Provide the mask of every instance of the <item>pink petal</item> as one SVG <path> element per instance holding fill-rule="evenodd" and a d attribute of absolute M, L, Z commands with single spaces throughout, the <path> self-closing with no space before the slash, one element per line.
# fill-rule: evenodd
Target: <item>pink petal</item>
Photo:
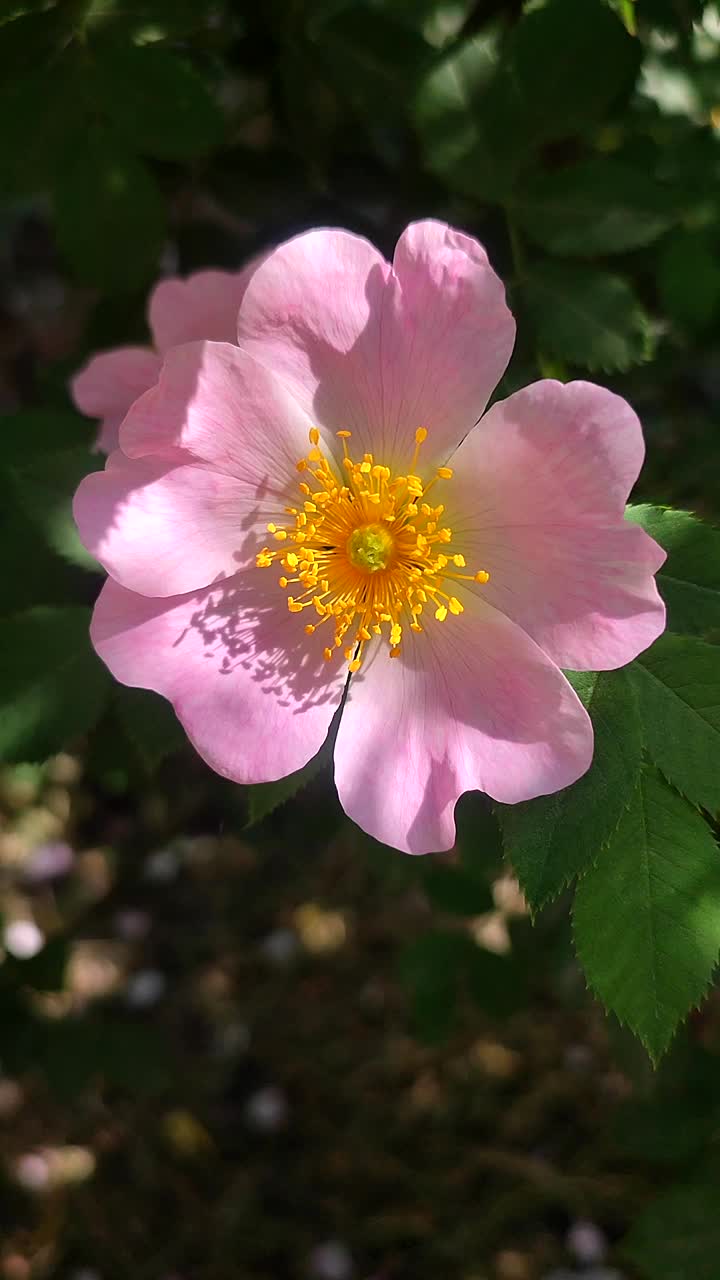
<path fill-rule="evenodd" d="M 526 630 L 557 664 L 565 668 L 603 670 L 622 666 L 651 644 L 664 629 L 666 614 L 653 577 L 665 558 L 663 550 L 639 528 L 623 521 L 625 502 L 642 464 L 644 448 L 640 425 L 632 409 L 620 397 L 591 383 L 539 382 L 494 405 L 452 458 L 454 477 L 447 489 L 447 519 L 454 531 L 453 548 L 463 552 L 469 567 L 490 572 L 490 583 L 473 589 Z"/>
<path fill-rule="evenodd" d="M 443 460 L 477 421 L 508 364 L 515 340 L 515 323 L 506 304 L 503 284 L 490 266 L 484 249 L 476 240 L 436 221 L 428 220 L 410 225 L 398 241 L 393 262 L 393 275 L 386 293 L 382 322 L 382 387 L 387 451 L 392 455 L 412 439 L 418 425 L 429 429 L 425 456 Z"/>
<path fill-rule="evenodd" d="M 271 537 L 266 531 L 267 516 L 258 504 L 257 490 L 239 480 L 203 466 L 175 464 L 156 458 L 130 460 L 119 450 L 110 456 L 105 472 L 91 473 L 82 480 L 74 499 L 74 516 L 84 545 L 117 581 L 132 591 L 150 596 L 167 597 L 202 588 L 221 578 L 229 577 L 253 562 L 257 552 Z"/>
<path fill-rule="evenodd" d="M 322 230 L 299 236 L 273 252 L 256 271 L 246 293 L 237 323 L 240 344 L 279 375 L 314 420 L 331 432 L 346 428 L 353 432 L 353 454 L 371 450 L 386 463 L 408 463 L 418 426 L 429 428 L 430 436 L 425 457 L 445 458 L 480 415 L 510 356 L 515 326 L 504 302 L 504 290 L 479 243 L 438 222 L 411 224 L 398 243 L 392 269 L 367 241 L 342 231 Z"/>
<path fill-rule="evenodd" d="M 171 346 L 197 340 L 236 342 L 238 310 L 252 274 L 264 255 L 259 255 L 251 260 L 242 271 L 233 273 L 217 270 L 199 271 L 185 278 L 170 278 L 159 282 L 150 296 L 148 307 L 148 321 L 157 350 L 163 355 Z"/>
<path fill-rule="evenodd" d="M 454 806 L 461 793 L 476 788 L 507 804 L 558 791 L 578 779 L 590 765 L 593 748 L 592 726 L 587 713 L 563 675 L 519 627 L 480 600 L 464 592 L 465 613 L 440 625 L 431 618 L 421 635 L 405 629 L 400 656 L 393 660 L 378 645 L 359 674 L 352 677 L 335 747 L 335 779 L 343 809 L 361 827 L 382 842 L 413 854 L 449 849 L 455 840 Z"/>
<path fill-rule="evenodd" d="M 320 749 L 342 695 L 345 673 L 341 666 L 325 664 L 318 648 L 308 645 L 297 615 L 288 614 L 276 585 L 248 573 L 198 594 L 155 601 L 126 591 L 111 579 L 105 584 L 96 606 L 91 629 L 93 645 L 116 678 L 124 684 L 156 690 L 170 700 L 196 750 L 217 773 L 243 783 L 275 780 L 302 767 Z"/>
<path fill-rule="evenodd" d="M 101 353 L 90 359 L 71 381 L 71 394 L 77 409 L 88 417 L 102 419 L 102 424 L 97 447 L 108 453 L 117 446 L 118 428 L 133 401 L 157 381 L 161 361 L 151 349 L 138 347 L 126 347 Z"/>
<path fill-rule="evenodd" d="M 121 447 L 130 458 L 151 455 L 180 459 L 195 458 L 244 481 L 255 502 L 260 495 L 285 502 L 288 494 L 298 498 L 296 462 L 308 453 L 311 422 L 276 376 L 231 344 L 195 342 L 168 351 L 157 386 L 134 405 L 122 426 Z"/>

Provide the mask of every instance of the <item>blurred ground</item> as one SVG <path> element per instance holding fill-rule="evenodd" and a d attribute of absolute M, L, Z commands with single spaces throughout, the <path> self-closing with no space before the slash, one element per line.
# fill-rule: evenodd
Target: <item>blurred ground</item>
<path fill-rule="evenodd" d="M 6 1048 L 0 1085 L 3 1193 L 0 1274 L 6 1280 L 46 1277 L 169 1280 L 295 1280 L 422 1280 L 440 1276 L 462 1280 L 567 1280 L 582 1262 L 585 1280 L 633 1274 L 612 1269 L 613 1247 L 658 1180 L 650 1162 L 629 1152 L 618 1123 L 624 1105 L 647 1090 L 649 1074 L 620 1041 L 609 1045 L 606 1020 L 585 995 L 560 916 L 535 931 L 532 997 L 519 1011 L 491 1019 L 464 993 L 449 1032 L 415 1016 L 399 957 L 439 923 L 500 951 L 527 948 L 529 925 L 513 882 L 488 858 L 496 908 L 478 919 L 460 920 L 429 905 L 421 861 L 369 848 L 341 818 L 324 778 L 249 832 L 219 830 L 206 808 L 215 783 L 195 761 L 168 762 L 152 785 L 127 788 L 118 774 L 90 778 L 81 756 L 62 755 L 42 767 L 8 768 L 0 777 L 2 896 L 5 963 L 0 969 Z M 318 808 L 326 814 L 326 831 L 302 838 Z"/>

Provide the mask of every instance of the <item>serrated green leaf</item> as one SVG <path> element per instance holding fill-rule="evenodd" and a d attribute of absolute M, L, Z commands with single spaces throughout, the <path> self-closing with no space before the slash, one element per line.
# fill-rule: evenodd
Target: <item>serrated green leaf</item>
<path fill-rule="evenodd" d="M 539 348 L 545 353 L 591 370 L 623 371 L 652 357 L 654 341 L 650 320 L 628 282 L 621 277 L 590 268 L 554 262 L 535 265 L 522 282 L 526 305 L 535 328 Z"/>
<path fill-rule="evenodd" d="M 58 243 L 79 277 L 110 292 L 125 292 L 144 282 L 157 265 L 164 233 L 164 209 L 159 190 L 151 174 L 140 160 L 125 150 L 114 135 L 105 129 L 90 129 L 82 144 L 76 148 L 55 185 L 54 200 Z"/>
<path fill-rule="evenodd" d="M 720 647 L 708 644 L 697 638 L 667 635 L 662 637 L 632 665 L 631 672 L 638 695 L 645 743 L 650 756 L 672 784 L 690 800 L 714 812 L 720 811 Z"/>
<path fill-rule="evenodd" d="M 642 752 L 641 727 L 633 688 L 625 671 L 573 674 L 572 682 L 594 721 L 595 743 L 593 762 L 587 774 L 572 786 L 553 795 L 516 805 L 498 805 L 497 811 L 503 831 L 505 849 L 531 907 L 536 911 L 562 890 L 575 876 L 581 874 L 592 864 L 614 832 L 631 797 L 640 772 Z"/>
<path fill-rule="evenodd" d="M 679 632 L 703 633 L 720 626 L 720 532 L 687 512 L 644 504 L 627 507 L 626 517 L 646 530 L 669 554 L 656 578 L 668 612 L 668 629 Z"/>
<path fill-rule="evenodd" d="M 645 172 L 607 157 L 595 157 L 570 168 L 543 174 L 527 185 L 513 197 L 510 205 L 513 215 L 531 239 L 551 253 L 564 256 L 620 253 L 649 244 L 663 233 L 681 214 L 680 200 Z"/>
<path fill-rule="evenodd" d="M 720 266 L 715 248 L 708 236 L 702 233 L 683 230 L 677 232 L 665 242 L 658 264 L 658 289 L 661 302 L 670 319 L 677 325 L 692 332 L 701 332 L 712 324 L 720 309 Z"/>
<path fill-rule="evenodd" d="M 577 887 L 574 908 L 575 947 L 589 984 L 604 1005 L 636 1034 L 656 1062 L 665 1052 L 679 1023 L 700 1003 L 710 983 L 720 947 L 720 854 L 707 824 L 689 802 L 672 789 L 657 770 L 645 768 L 630 803 L 605 851 Z"/>
<path fill-rule="evenodd" d="M 86 732 L 98 720 L 109 693 L 109 675 L 93 651 L 89 639 L 90 610 L 78 607 L 38 607 L 5 619 L 0 627 L 0 758 L 7 760 L 31 760 L 44 758 L 61 748 L 76 735 Z"/>
<path fill-rule="evenodd" d="M 218 146 L 223 140 L 224 124 L 222 114 L 202 79 L 190 64 L 164 49 L 151 45 L 140 47 L 126 42 L 118 43 L 99 42 L 93 46 L 95 99 L 100 109 L 105 109 L 118 136 L 130 150 L 168 160 L 180 160 L 204 154 Z"/>
<path fill-rule="evenodd" d="M 253 827 L 279 807 L 291 799 L 317 775 L 328 760 L 328 752 L 322 748 L 303 768 L 277 781 L 251 785 L 245 788 L 248 799 L 248 825 Z"/>
<path fill-rule="evenodd" d="M 640 1216 L 621 1245 L 622 1255 L 635 1265 L 646 1280 L 717 1280 L 720 1254 L 720 1215 L 718 1211 L 718 1191 L 715 1177 L 702 1182 L 699 1178 L 692 1182 L 678 1186 L 658 1196 Z"/>

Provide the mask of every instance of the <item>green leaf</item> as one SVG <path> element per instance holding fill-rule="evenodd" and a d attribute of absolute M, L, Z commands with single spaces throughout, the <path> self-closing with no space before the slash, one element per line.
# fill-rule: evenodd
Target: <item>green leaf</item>
<path fill-rule="evenodd" d="M 669 554 L 657 577 L 658 586 L 668 610 L 668 627 L 671 631 L 701 633 L 720 627 L 720 532 L 687 512 L 644 504 L 627 507 L 626 517 L 646 530 Z"/>
<path fill-rule="evenodd" d="M 506 148 L 497 145 L 493 130 L 494 115 L 485 97 L 493 83 L 499 60 L 497 35 L 492 32 L 476 36 L 453 48 L 425 77 L 419 87 L 412 108 L 413 119 L 426 167 L 455 189 L 485 200 L 498 197 L 510 187 Z"/>
<path fill-rule="evenodd" d="M 720 810 L 720 648 L 696 638 L 664 635 L 632 665 L 631 671 L 638 694 L 646 748 L 654 761 L 671 783 L 691 801 L 713 812 Z"/>
<path fill-rule="evenodd" d="M 22 193 L 43 190 L 74 160 L 77 148 L 84 146 L 86 110 L 83 100 L 83 84 L 87 74 L 74 57 L 67 54 L 43 70 L 32 70 L 17 81 L 0 82 L 0 180 L 3 190 Z"/>
<path fill-rule="evenodd" d="M 48 452 L 57 453 L 66 449 L 84 447 L 89 450 L 96 434 L 96 425 L 85 417 L 68 411 L 49 409 L 26 409 L 4 416 L 0 424 L 0 445 L 2 449 L 2 456 L 4 464 L 19 465 L 34 460 Z"/>
<path fill-rule="evenodd" d="M 635 1265 L 646 1280 L 717 1280 L 720 1251 L 720 1216 L 718 1212 L 717 1180 L 710 1179 L 678 1186 L 658 1196 L 641 1215 L 621 1245 L 622 1255 Z"/>
<path fill-rule="evenodd" d="M 492 909 L 493 901 L 489 885 L 478 879 L 462 868 L 447 866 L 437 866 L 431 868 L 425 875 L 423 882 L 426 893 L 434 908 L 459 916 L 475 916 Z"/>
<path fill-rule="evenodd" d="M 510 202 L 513 215 L 531 239 L 554 255 L 585 256 L 623 252 L 649 244 L 663 233 L 680 214 L 679 201 L 646 172 L 606 157 L 596 157 L 570 168 L 543 174 L 524 187 Z"/>
<path fill-rule="evenodd" d="M 651 358 L 653 347 L 651 323 L 629 284 L 621 277 L 590 268 L 554 262 L 535 265 L 523 282 L 526 305 L 535 328 L 539 347 L 544 353 L 591 370 L 622 371 Z"/>
<path fill-rule="evenodd" d="M 91 648 L 89 637 L 89 610 L 77 607 L 56 608 L 40 606 L 4 619 L 0 628 L 0 759 L 11 760 L 43 759 L 61 748 L 74 737 L 87 731 L 98 719 L 108 696 L 110 678 Z"/>
<path fill-rule="evenodd" d="M 197 0 L 121 0 L 92 0 L 87 14 L 86 23 L 91 33 L 95 29 L 120 33 L 134 43 L 143 44 L 184 36 L 210 26 L 214 11 L 209 4 L 199 4 Z"/>
<path fill-rule="evenodd" d="M 139 757 L 148 772 L 152 772 L 166 757 L 181 749 L 186 744 L 187 739 L 170 703 L 159 695 L 145 690 L 122 687 L 116 691 L 115 708 L 118 719 L 137 751 Z"/>
<path fill-rule="evenodd" d="M 625 671 L 573 674 L 572 683 L 591 715 L 595 734 L 595 748 L 591 768 L 576 784 L 553 795 L 515 805 L 499 805 L 497 809 L 503 831 L 506 851 L 532 909 L 537 910 L 592 864 L 614 833 L 636 785 L 641 765 L 642 746 L 640 722 L 633 688 Z"/>
<path fill-rule="evenodd" d="M 100 43 L 95 46 L 94 81 L 96 100 L 106 111 L 117 133 L 129 150 L 168 160 L 182 160 L 207 153 L 222 144 L 224 129 L 222 114 L 203 81 L 191 65 L 164 49 L 151 45 L 139 47 L 129 43 Z"/>
<path fill-rule="evenodd" d="M 679 1023 L 702 999 L 710 983 L 720 947 L 720 855 L 709 828 L 693 806 L 669 786 L 659 773 L 649 768 L 642 773 L 629 806 L 605 851 L 577 887 L 574 909 L 574 927 L 577 952 L 590 986 L 608 1008 L 639 1037 L 655 1062 L 663 1055 Z"/>
<path fill-rule="evenodd" d="M 66 604 L 74 599 L 82 600 L 86 598 L 87 576 L 85 572 L 63 560 L 52 551 L 46 541 L 18 503 L 11 486 L 7 482 L 0 507 L 0 580 L 4 586 L 0 598 L 0 616 L 6 617 L 37 604 Z"/>
<path fill-rule="evenodd" d="M 672 321 L 679 327 L 695 333 L 705 330 L 712 324 L 720 309 L 720 267 L 715 249 L 707 236 L 701 233 L 682 230 L 677 232 L 665 242 L 658 264 L 658 289 L 661 303 Z"/>
<path fill-rule="evenodd" d="M 125 151 L 111 132 L 91 129 L 83 145 L 78 147 L 55 185 L 54 197 L 58 243 L 79 277 L 108 291 L 124 292 L 144 283 L 151 272 L 156 270 L 164 233 L 164 213 L 162 199 L 154 179 L 141 161 Z"/>
<path fill-rule="evenodd" d="M 72 501 L 74 493 L 83 477 L 93 471 L 101 469 L 103 460 L 99 455 L 90 453 L 85 447 L 57 452 L 48 452 L 8 469 L 11 482 L 18 502 L 27 513 L 49 546 L 65 559 L 86 569 L 99 571 L 98 563 L 87 551 L 80 540 L 72 515 Z"/>
<path fill-rule="evenodd" d="M 327 750 L 323 748 L 301 769 L 277 781 L 250 785 L 245 788 L 248 800 L 248 826 L 256 825 L 278 808 L 292 798 L 311 781 L 321 770 L 328 758 Z"/>
<path fill-rule="evenodd" d="M 512 121 L 516 133 L 540 141 L 581 133 L 590 125 L 599 121 L 616 101 L 630 92 L 640 67 L 641 49 L 639 42 L 631 38 L 620 21 L 601 0 L 549 0 L 543 6 L 527 12 L 514 28 L 505 52 L 505 63 L 508 88 L 508 124 Z"/>

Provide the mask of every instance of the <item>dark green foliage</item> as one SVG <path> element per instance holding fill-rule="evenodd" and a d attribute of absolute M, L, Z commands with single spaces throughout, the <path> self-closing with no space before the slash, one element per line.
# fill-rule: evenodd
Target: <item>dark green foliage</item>
<path fill-rule="evenodd" d="M 131 1188 L 119 1211 L 105 1181 L 92 1201 L 38 1196 L 39 1231 L 14 1230 L 12 1204 L 3 1218 L 2 1269 L 46 1230 L 64 1237 L 27 1265 L 108 1276 L 307 1275 L 314 1238 L 357 1235 L 357 1275 L 495 1275 L 513 1254 L 532 1276 L 563 1269 L 566 1222 L 594 1215 L 612 1243 L 626 1233 L 607 1265 L 655 1280 L 716 1280 L 720 1242 L 717 1231 L 718 1013 L 710 992 L 720 943 L 720 450 L 720 150 L 717 7 L 694 0 L 213 0 L 8 0 L 0 5 L 0 400 L 0 911 L 22 909 L 43 926 L 38 954 L 0 956 L 1 1085 L 17 1077 L 38 1113 L 8 1139 L 7 1171 L 19 1149 L 39 1150 L 48 1107 L 57 1106 L 55 1141 L 96 1143 L 100 1178 Z M 632 402 L 644 426 L 648 457 L 629 516 L 668 552 L 656 581 L 667 608 L 667 633 L 624 671 L 568 674 L 595 725 L 595 758 L 586 776 L 562 793 L 506 808 L 474 793 L 457 803 L 457 846 L 448 855 L 410 860 L 353 830 L 333 793 L 330 745 L 290 778 L 244 788 L 214 777 L 193 752 L 169 702 L 113 683 L 87 638 L 101 572 L 80 544 L 71 519 L 72 491 L 104 458 L 93 450 L 97 427 L 69 408 L 68 379 L 97 348 L 147 342 L 147 293 L 160 274 L 242 266 L 250 256 L 309 226 L 340 225 L 373 239 L 388 256 L 407 221 L 431 215 L 479 236 L 507 286 L 519 337 L 500 395 L 540 377 L 596 378 Z M 271 1069 L 291 1099 L 288 1129 L 269 1140 L 246 1124 L 244 1104 Z M 122 986 L 103 996 L 77 996 L 77 972 L 97 941 L 123 956 Z M 33 882 L 31 857 L 59 828 L 88 875 Z M 134 964 L 163 969 L 170 1012 L 130 1009 Z M 302 951 L 299 922 L 305 909 L 343 918 L 343 945 Z M 212 1135 L 195 1167 L 166 1135 L 197 1113 Z M 105 1257 L 84 1256 L 97 1222 L 130 1224 Z M 517 875 L 533 919 L 496 908 L 509 868 Z M 183 1242 L 203 1199 L 220 1206 L 200 1246 Z M 121 934 L 118 919 L 139 909 L 152 920 L 146 946 Z M 59 818 L 70 790 L 52 774 L 69 763 L 81 771 L 67 823 Z M 442 1174 L 451 1210 L 433 1183 L 438 1137 L 454 1154 Z M 232 1057 L 222 1036 L 247 1021 L 252 1049 Z M 366 1178 L 357 1139 L 376 1124 L 380 1132 Z M 295 1165 L 297 1149 L 323 1152 L 321 1177 Z M 591 1045 L 592 1079 L 563 1063 Z M 297 1201 L 296 1239 L 279 1244 L 290 1200 Z M 405 1170 L 414 1197 L 404 1213 L 392 1201 Z M 623 1028 L 594 1011 L 586 983 Z M 486 949 L 491 922 L 509 954 Z M 252 1148 L 274 1151 L 259 1178 Z"/>
<path fill-rule="evenodd" d="M 586 871 L 595 861 L 617 826 L 636 785 L 641 765 L 642 733 L 637 701 L 631 683 L 624 671 L 594 675 L 574 674 L 573 683 L 592 718 L 595 735 L 594 761 L 587 774 L 571 787 L 551 796 L 512 806 L 498 806 L 506 851 L 532 908 L 537 909 L 554 897 L 576 876 Z"/>
<path fill-rule="evenodd" d="M 35 760 L 44 758 L 93 725 L 99 717 L 110 688 L 109 676 L 91 648 L 88 631 L 90 617 L 88 609 L 74 606 L 59 608 L 40 606 L 3 619 L 0 637 L 0 760 Z"/>
<path fill-rule="evenodd" d="M 645 769 L 617 829 L 594 866 L 580 882 L 575 898 L 574 925 L 577 952 L 590 986 L 613 1012 L 638 1035 L 655 1061 L 664 1053 L 680 1021 L 705 997 L 720 951 L 720 856 L 713 836 L 699 814 L 653 770 Z"/>

